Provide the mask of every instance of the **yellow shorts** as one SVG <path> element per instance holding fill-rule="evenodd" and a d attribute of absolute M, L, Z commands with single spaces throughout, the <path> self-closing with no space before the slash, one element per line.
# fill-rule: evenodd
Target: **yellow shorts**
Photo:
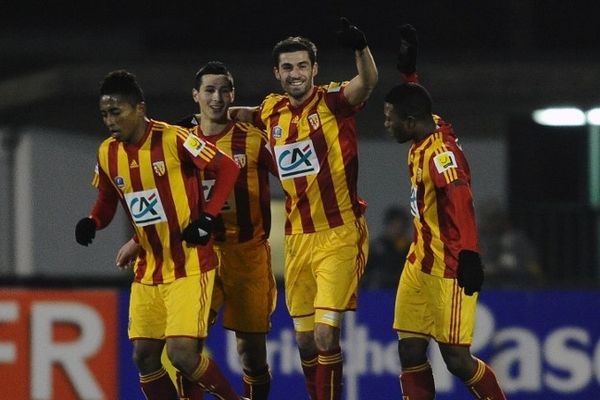
<path fill-rule="evenodd" d="M 271 266 L 271 250 L 268 241 L 262 239 L 236 244 L 220 244 L 213 249 L 220 255 L 221 264 L 217 272 L 212 298 L 211 310 L 218 311 L 223 305 L 223 324 L 225 328 L 239 332 L 252 333 L 267 333 L 270 329 L 270 318 L 275 308 L 277 293 L 276 283 Z"/>
<path fill-rule="evenodd" d="M 420 269 L 419 264 L 413 264 L 407 261 L 402 272 L 395 301 L 394 329 L 399 332 L 401 338 L 425 336 L 434 338 L 438 343 L 457 345 L 470 345 L 473 337 L 477 299 L 477 292 L 472 296 L 466 296 L 462 288 L 458 286 L 457 279 L 439 277 L 424 273 Z"/>
<path fill-rule="evenodd" d="M 361 218 L 348 224 L 331 229 L 308 234 L 286 235 L 285 240 L 285 271 L 284 275 L 285 285 L 286 303 L 290 314 L 294 320 L 295 330 L 301 332 L 313 330 L 315 321 L 337 327 L 342 323 L 336 313 L 356 309 L 357 289 L 360 278 L 363 274 L 368 254 L 368 231 L 364 218 Z"/>
<path fill-rule="evenodd" d="M 179 278 L 170 283 L 157 285 L 149 285 L 133 282 L 131 287 L 129 315 L 128 335 L 130 339 L 163 339 L 173 336 L 182 336 L 196 338 L 205 338 L 207 335 L 211 296 L 214 284 L 215 269 L 198 275 Z"/>

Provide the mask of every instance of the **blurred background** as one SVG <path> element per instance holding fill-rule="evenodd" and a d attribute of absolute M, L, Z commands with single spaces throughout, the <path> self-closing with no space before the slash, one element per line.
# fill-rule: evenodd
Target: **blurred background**
<path fill-rule="evenodd" d="M 369 203 L 367 214 L 373 250 L 363 290 L 393 294 L 411 232 L 406 219 L 410 191 L 406 161 L 408 146 L 396 144 L 383 129 L 383 96 L 400 79 L 395 67 L 398 27 L 405 22 L 416 27 L 419 38 L 418 73 L 434 100 L 434 111 L 452 123 L 470 162 L 483 257 L 487 269 L 486 286 L 493 306 L 497 303 L 495 294 L 527 293 L 524 301 L 546 303 L 548 291 L 583 292 L 591 295 L 584 302 L 569 305 L 575 309 L 600 304 L 600 133 L 594 120 L 564 121 L 547 126 L 532 120 L 533 111 L 550 107 L 573 107 L 585 112 L 600 106 L 599 5 L 594 1 L 525 0 L 487 1 L 324 1 L 282 2 L 278 1 L 152 2 L 140 1 L 21 1 L 3 5 L 0 17 L 0 281 L 4 288 L 128 287 L 132 276 L 113 267 L 116 250 L 131 234 L 121 210 L 110 227 L 98 233 L 93 245 L 85 249 L 74 242 L 74 225 L 91 210 L 96 192 L 90 185 L 98 145 L 106 135 L 97 107 L 99 82 L 111 70 L 125 68 L 136 74 L 146 96 L 149 117 L 173 122 L 197 109 L 191 98 L 194 72 L 209 60 L 226 62 L 236 79 L 236 104 L 257 105 L 267 93 L 281 90 L 273 76 L 270 54 L 273 43 L 289 35 L 306 35 L 318 45 L 320 70 L 316 83 L 351 79 L 355 73 L 353 54 L 335 44 L 339 16 L 345 16 L 365 32 L 379 69 L 380 81 L 365 109 L 357 117 L 360 140 L 360 193 Z M 274 181 L 273 268 L 281 277 L 282 193 Z M 598 334 L 596 326 L 586 328 L 592 338 L 582 347 L 592 346 Z M 550 398 L 543 388 L 523 398 Z M 542 341 L 547 328 L 533 327 Z M 598 386 L 579 386 L 575 389 L 594 391 Z"/>

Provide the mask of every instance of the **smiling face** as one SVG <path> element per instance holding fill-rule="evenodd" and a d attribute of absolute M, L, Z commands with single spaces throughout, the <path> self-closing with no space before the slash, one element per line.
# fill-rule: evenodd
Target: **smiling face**
<path fill-rule="evenodd" d="M 227 75 L 207 74 L 202 76 L 200 87 L 193 90 L 193 97 L 195 102 L 199 104 L 201 119 L 205 119 L 214 122 L 223 122 L 227 121 L 227 112 L 234 99 L 234 90 Z"/>
<path fill-rule="evenodd" d="M 279 80 L 283 89 L 288 95 L 294 105 L 299 105 L 310 96 L 314 84 L 313 81 L 318 72 L 318 65 L 311 63 L 308 52 L 303 50 L 293 52 L 281 53 L 279 57 L 279 64 L 274 70 L 275 77 Z"/>
<path fill-rule="evenodd" d="M 145 103 L 141 102 L 136 105 L 131 104 L 118 95 L 101 95 L 99 103 L 99 108 L 103 122 L 110 132 L 111 136 L 120 141 L 128 143 L 136 143 L 143 135 L 145 128 Z"/>

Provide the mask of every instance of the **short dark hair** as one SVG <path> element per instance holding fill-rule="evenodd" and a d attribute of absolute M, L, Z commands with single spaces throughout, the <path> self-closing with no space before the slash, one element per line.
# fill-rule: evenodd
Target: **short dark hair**
<path fill-rule="evenodd" d="M 307 38 L 300 36 L 291 37 L 291 36 L 276 43 L 272 51 L 272 57 L 273 65 L 276 69 L 279 65 L 279 56 L 283 53 L 302 51 L 307 51 L 312 65 L 315 65 L 317 58 L 317 47 L 312 41 Z"/>
<path fill-rule="evenodd" d="M 196 72 L 195 77 L 194 84 L 196 89 L 199 89 L 202 83 L 202 77 L 209 74 L 220 75 L 226 75 L 230 83 L 230 88 L 233 89 L 234 87 L 234 80 L 232 75 L 225 64 L 219 61 L 209 61 Z"/>
<path fill-rule="evenodd" d="M 432 112 L 432 100 L 428 91 L 422 86 L 416 83 L 411 82 L 398 85 L 392 88 L 385 96 L 385 102 L 392 104 L 396 112 L 402 117 L 412 116 L 416 118 L 431 116 Z"/>
<path fill-rule="evenodd" d="M 116 70 L 107 74 L 101 83 L 100 88 L 100 96 L 107 95 L 119 95 L 125 101 L 132 105 L 136 105 L 145 101 L 144 94 L 137 81 L 135 75 L 125 70 Z"/>

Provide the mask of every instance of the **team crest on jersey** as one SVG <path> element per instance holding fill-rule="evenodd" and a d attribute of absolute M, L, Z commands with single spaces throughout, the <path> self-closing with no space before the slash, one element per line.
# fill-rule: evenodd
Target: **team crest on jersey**
<path fill-rule="evenodd" d="M 162 161 L 156 161 L 152 163 L 153 169 L 157 176 L 162 176 L 165 174 L 166 170 L 165 162 L 161 160 Z"/>
<path fill-rule="evenodd" d="M 197 157 L 205 146 L 207 144 L 206 143 L 193 134 L 190 134 L 186 139 L 184 143 L 184 147 L 195 157 Z"/>
<path fill-rule="evenodd" d="M 457 166 L 455 155 L 450 151 L 446 151 L 435 156 L 434 161 L 438 173 L 442 173 L 446 171 L 451 168 L 457 168 L 458 164 Z"/>
<path fill-rule="evenodd" d="M 125 200 L 133 221 L 137 226 L 141 227 L 149 225 L 153 225 L 162 222 L 166 222 L 166 215 L 158 192 L 156 188 L 148 190 L 130 193 L 125 194 Z"/>
<path fill-rule="evenodd" d="M 116 176 L 114 179 L 115 183 L 116 186 L 121 189 L 125 186 L 124 179 L 124 178 L 120 176 Z"/>
<path fill-rule="evenodd" d="M 319 117 L 317 113 L 313 113 L 308 116 L 308 120 L 313 130 L 315 130 L 319 129 L 320 125 L 320 121 Z"/>
<path fill-rule="evenodd" d="M 234 154 L 233 157 L 234 160 L 237 164 L 240 169 L 245 167 L 246 165 L 247 159 L 246 154 Z"/>
<path fill-rule="evenodd" d="M 272 128 L 272 136 L 274 139 L 278 139 L 281 138 L 283 131 L 283 129 L 279 126 L 277 125 Z"/>
<path fill-rule="evenodd" d="M 298 177 L 315 174 L 319 172 L 320 166 L 312 141 L 310 139 L 302 141 L 280 146 L 275 146 L 275 157 L 279 174 L 281 180 L 292 179 Z"/>

